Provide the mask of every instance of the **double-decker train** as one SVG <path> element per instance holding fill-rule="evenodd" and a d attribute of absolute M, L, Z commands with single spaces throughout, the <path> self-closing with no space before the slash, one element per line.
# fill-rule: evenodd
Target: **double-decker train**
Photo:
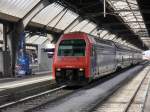
<path fill-rule="evenodd" d="M 104 76 L 116 71 L 119 68 L 124 68 L 129 66 L 135 64 L 139 63 L 142 59 L 142 54 L 140 50 L 136 50 L 122 45 L 109 40 L 104 40 L 94 36 L 87 34 L 83 32 L 73 32 L 71 33 L 65 34 L 60 37 L 56 45 L 53 60 L 53 77 L 56 81 L 58 84 L 77 85 L 83 85 L 89 82 L 94 79 Z"/>

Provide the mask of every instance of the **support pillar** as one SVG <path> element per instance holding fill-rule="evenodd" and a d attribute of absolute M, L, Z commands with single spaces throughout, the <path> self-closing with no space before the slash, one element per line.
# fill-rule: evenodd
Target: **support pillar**
<path fill-rule="evenodd" d="M 10 71 L 11 73 L 11 67 L 10 62 L 11 58 L 10 60 L 10 53 L 7 48 L 7 31 L 8 27 L 7 24 L 3 24 L 3 32 L 2 30 L 3 34 L 3 41 L 4 39 L 3 44 L 4 44 L 3 49 L 0 53 L 0 72 L 2 73 L 1 76 L 4 77 L 10 77 L 11 75 Z"/>
<path fill-rule="evenodd" d="M 14 77 L 15 75 L 15 69 L 17 56 L 18 50 L 19 40 L 21 36 L 22 33 L 24 33 L 24 31 L 29 22 L 41 11 L 46 7 L 54 2 L 54 0 L 48 1 L 50 0 L 40 0 L 25 16 L 21 19 L 20 20 L 18 23 L 14 23 L 12 27 L 11 28 L 9 27 L 11 31 L 10 32 L 8 38 L 9 42 L 8 42 L 9 44 L 8 45 L 10 49 L 11 59 L 11 69 L 12 69 L 11 71 Z"/>
<path fill-rule="evenodd" d="M 18 37 L 19 34 L 17 32 L 17 25 L 15 24 L 11 25 L 9 25 L 9 30 L 10 30 L 7 35 L 7 39 L 8 47 L 10 52 L 11 60 L 11 73 L 14 78 L 15 74 L 15 70 L 16 58 L 17 54 L 16 56 L 17 52 L 17 49 L 19 41 L 19 35 Z"/>
<path fill-rule="evenodd" d="M 3 51 L 7 51 L 7 25 L 5 24 L 3 24 L 3 45 L 4 43 Z"/>

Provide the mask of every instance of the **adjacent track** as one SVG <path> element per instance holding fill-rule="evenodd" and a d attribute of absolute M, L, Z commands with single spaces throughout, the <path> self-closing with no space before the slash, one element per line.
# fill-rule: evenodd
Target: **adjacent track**
<path fill-rule="evenodd" d="M 142 112 L 145 103 L 146 97 L 148 90 L 150 82 L 150 66 L 147 66 L 144 70 L 127 84 L 126 85 L 122 87 L 111 96 L 105 101 L 97 106 L 95 107 L 97 108 L 93 109 L 93 112 Z"/>
<path fill-rule="evenodd" d="M 3 112 L 3 111 L 6 112 L 22 112 L 32 109 L 30 108 L 34 108 L 41 105 L 42 104 L 55 100 L 72 92 L 73 92 L 73 90 L 63 89 L 67 87 L 64 84 L 63 86 L 50 90 L 40 93 L 36 95 L 31 96 L 15 101 L 5 104 L 0 106 L 0 110 Z"/>

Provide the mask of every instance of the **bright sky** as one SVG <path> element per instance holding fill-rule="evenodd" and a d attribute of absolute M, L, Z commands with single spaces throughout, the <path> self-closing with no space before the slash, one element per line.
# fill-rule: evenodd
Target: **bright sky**
<path fill-rule="evenodd" d="M 150 50 L 146 50 L 148 51 L 144 51 L 144 54 L 148 56 L 150 56 Z"/>
<path fill-rule="evenodd" d="M 143 54 L 143 59 L 147 59 L 150 60 L 150 50 L 145 51 L 143 52 L 144 56 Z"/>

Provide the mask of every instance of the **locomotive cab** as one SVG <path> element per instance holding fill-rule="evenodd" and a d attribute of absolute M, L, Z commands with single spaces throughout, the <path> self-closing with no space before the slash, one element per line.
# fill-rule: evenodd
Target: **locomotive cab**
<path fill-rule="evenodd" d="M 81 38 L 64 38 L 58 43 L 57 48 L 55 54 L 54 62 L 53 66 L 54 74 L 55 79 L 58 84 L 66 83 L 70 85 L 83 85 L 87 82 L 86 75 L 85 75 L 87 71 L 87 62 L 86 56 L 88 55 L 86 51 L 87 51 L 86 43 L 85 39 Z"/>

